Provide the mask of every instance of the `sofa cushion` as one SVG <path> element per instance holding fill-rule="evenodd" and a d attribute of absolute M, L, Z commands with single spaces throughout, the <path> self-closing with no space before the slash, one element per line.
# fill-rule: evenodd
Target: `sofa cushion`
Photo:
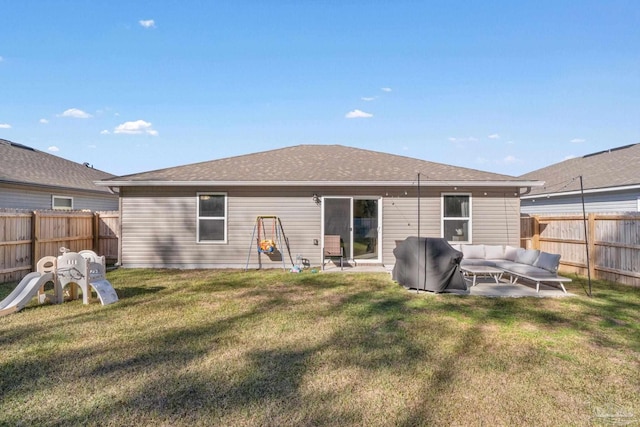
<path fill-rule="evenodd" d="M 507 260 L 511 261 L 515 261 L 517 254 L 519 248 L 506 245 L 504 251 L 504 259 Z"/>
<path fill-rule="evenodd" d="M 501 245 L 485 245 L 485 258 L 488 259 L 504 259 L 504 247 Z"/>
<path fill-rule="evenodd" d="M 524 249 L 520 248 L 517 252 L 515 262 L 517 263 L 524 264 L 532 266 L 535 262 L 540 254 L 539 250 L 528 249 Z"/>
<path fill-rule="evenodd" d="M 530 265 L 518 263 L 513 263 L 509 268 L 505 268 L 505 270 L 521 275 L 525 276 L 541 278 L 544 277 L 551 278 L 556 276 L 556 275 L 544 269 Z"/>
<path fill-rule="evenodd" d="M 522 264 L 518 264 L 513 261 L 505 260 L 494 260 L 495 267 L 505 270 L 513 270 L 513 269 Z"/>
<path fill-rule="evenodd" d="M 470 259 L 464 258 L 460 261 L 460 265 L 461 267 L 470 266 L 483 266 L 496 267 L 496 263 L 494 260 L 478 259 Z"/>
<path fill-rule="evenodd" d="M 553 254 L 545 252 L 540 252 L 539 256 L 533 265 L 540 268 L 544 269 L 552 273 L 556 273 L 557 272 L 561 256 L 558 254 Z"/>
<path fill-rule="evenodd" d="M 485 259 L 485 249 L 484 245 L 462 245 L 461 248 L 464 258 L 471 259 Z"/>

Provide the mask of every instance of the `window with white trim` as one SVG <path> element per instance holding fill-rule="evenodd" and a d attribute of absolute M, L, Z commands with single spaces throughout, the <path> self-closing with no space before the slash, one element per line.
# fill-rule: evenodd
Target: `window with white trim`
<path fill-rule="evenodd" d="M 442 194 L 442 237 L 450 242 L 465 243 L 470 243 L 472 238 L 471 207 L 471 194 Z"/>
<path fill-rule="evenodd" d="M 52 209 L 57 210 L 72 210 L 73 208 L 73 199 L 72 197 L 52 195 Z"/>
<path fill-rule="evenodd" d="M 197 224 L 197 241 L 208 243 L 226 243 L 227 235 L 227 196 L 223 193 L 198 193 L 197 198 L 198 205 Z"/>

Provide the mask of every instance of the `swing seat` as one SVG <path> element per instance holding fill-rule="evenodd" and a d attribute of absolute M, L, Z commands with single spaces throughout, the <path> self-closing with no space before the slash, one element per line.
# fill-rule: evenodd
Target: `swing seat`
<path fill-rule="evenodd" d="M 258 250 L 262 253 L 273 253 L 275 249 L 275 242 L 272 240 L 264 240 L 260 241 Z"/>

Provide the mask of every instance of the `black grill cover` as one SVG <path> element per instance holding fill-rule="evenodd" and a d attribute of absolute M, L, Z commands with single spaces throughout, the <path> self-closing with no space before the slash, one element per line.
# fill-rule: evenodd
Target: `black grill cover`
<path fill-rule="evenodd" d="M 392 274 L 393 279 L 406 288 L 439 292 L 446 292 L 454 290 L 461 291 L 466 291 L 467 287 L 461 272 L 459 264 L 463 256 L 462 252 L 455 250 L 444 238 L 420 238 L 412 236 L 399 243 L 393 251 L 396 261 Z"/>

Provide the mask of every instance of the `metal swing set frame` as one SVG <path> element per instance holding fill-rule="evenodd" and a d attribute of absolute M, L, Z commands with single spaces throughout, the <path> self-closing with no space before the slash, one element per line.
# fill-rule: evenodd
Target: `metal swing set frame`
<path fill-rule="evenodd" d="M 283 270 L 286 270 L 286 264 L 284 254 L 285 247 L 292 265 L 294 265 L 290 249 L 288 240 L 285 235 L 281 220 L 278 216 L 257 216 L 254 226 L 245 267 L 245 271 L 248 270 L 251 254 L 254 250 L 253 245 L 256 245 L 258 255 L 259 269 L 262 266 L 261 259 L 262 254 L 268 255 L 275 254 L 279 247 L 282 261 Z M 267 238 L 267 231 L 265 227 L 265 220 L 272 220 L 271 238 Z"/>

